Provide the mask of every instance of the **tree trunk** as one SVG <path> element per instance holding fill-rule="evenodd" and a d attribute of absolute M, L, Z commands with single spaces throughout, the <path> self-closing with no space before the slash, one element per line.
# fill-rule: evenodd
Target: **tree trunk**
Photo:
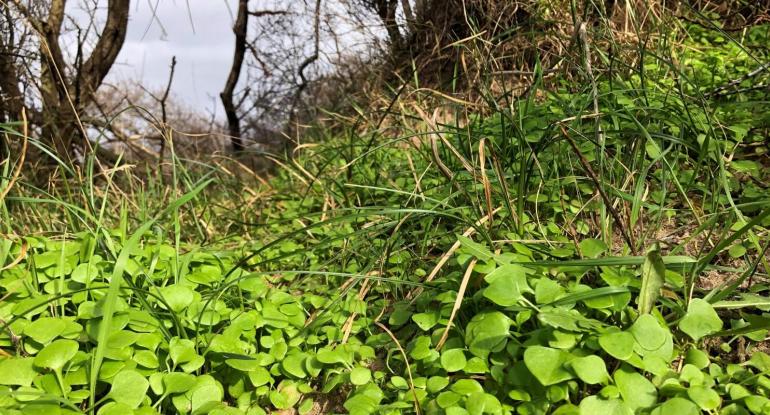
<path fill-rule="evenodd" d="M 230 137 L 232 146 L 234 152 L 238 152 L 243 151 L 244 147 L 241 135 L 240 122 L 240 118 L 238 117 L 233 95 L 239 79 L 245 55 L 248 17 L 248 0 L 239 0 L 237 16 L 233 29 L 235 36 L 235 48 L 231 68 L 224 89 L 220 94 L 220 98 L 223 104 L 228 124 L 228 133 Z"/>
<path fill-rule="evenodd" d="M 403 39 L 399 30 L 396 18 L 396 13 L 398 4 L 398 0 L 377 0 L 377 12 L 385 27 L 392 47 L 396 50 L 400 49 L 403 43 Z"/>
<path fill-rule="evenodd" d="M 72 158 L 76 142 L 84 150 L 89 147 L 77 116 L 94 100 L 94 95 L 114 63 L 123 45 L 127 30 L 130 0 L 108 0 L 106 22 L 90 55 L 82 66 L 74 68 L 66 62 L 59 42 L 65 17 L 66 0 L 52 0 L 40 4 L 48 4 L 47 15 L 43 19 L 31 12 L 20 0 L 9 0 L 39 35 L 40 71 L 39 88 L 42 107 L 40 124 L 43 133 L 42 138 L 65 162 Z"/>

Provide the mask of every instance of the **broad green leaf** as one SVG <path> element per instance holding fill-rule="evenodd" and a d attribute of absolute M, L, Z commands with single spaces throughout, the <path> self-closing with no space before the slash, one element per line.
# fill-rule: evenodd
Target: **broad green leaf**
<path fill-rule="evenodd" d="M 718 393 L 711 388 L 701 385 L 691 385 L 687 390 L 687 396 L 702 409 L 708 411 L 712 411 L 718 408 L 721 404 L 721 399 Z"/>
<path fill-rule="evenodd" d="M 715 333 L 722 329 L 723 324 L 721 319 L 716 312 L 710 303 L 702 299 L 691 299 L 686 315 L 680 321 L 678 327 L 695 341 L 697 341 L 705 336 Z"/>
<path fill-rule="evenodd" d="M 55 371 L 61 370 L 76 354 L 79 347 L 77 341 L 61 339 L 60 340 L 56 340 L 44 348 L 35 356 L 34 365 L 39 367 L 51 369 Z"/>
<path fill-rule="evenodd" d="M 532 291 L 527 282 L 526 273 L 526 269 L 518 265 L 505 264 L 485 276 L 485 280 L 490 284 L 484 291 L 484 296 L 494 303 L 501 306 L 506 307 L 512 306 L 518 303 L 524 293 Z"/>
<path fill-rule="evenodd" d="M 303 378 L 307 376 L 305 369 L 305 361 L 308 356 L 303 353 L 289 353 L 284 359 L 281 363 L 281 365 L 285 372 L 295 377 L 299 378 Z"/>
<path fill-rule="evenodd" d="M 671 414 L 676 415 L 700 415 L 701 412 L 697 405 L 689 400 L 679 397 L 675 397 L 668 400 L 658 407 L 653 410 L 651 414 L 654 415 L 667 415 Z"/>
<path fill-rule="evenodd" d="M 119 402 L 108 402 L 99 409 L 98 415 L 117 415 L 134 414 L 133 407 L 129 405 Z"/>
<path fill-rule="evenodd" d="M 572 404 L 566 404 L 557 408 L 552 414 L 555 415 L 580 415 L 580 409 L 579 407 Z"/>
<path fill-rule="evenodd" d="M 139 365 L 143 367 L 151 369 L 155 369 L 159 367 L 159 362 L 156 354 L 148 350 L 140 350 L 134 353 L 133 360 Z"/>
<path fill-rule="evenodd" d="M 263 366 L 258 359 L 254 358 L 247 359 L 243 358 L 231 358 L 226 360 L 225 359 L 225 364 L 235 369 L 243 372 L 247 372 L 255 370 Z M 284 367 L 285 371 L 287 369 Z"/>
<path fill-rule="evenodd" d="M 358 386 L 366 384 L 370 381 L 372 377 L 371 374 L 371 370 L 365 367 L 360 367 L 360 366 L 352 369 L 350 373 L 350 379 L 352 384 Z"/>
<path fill-rule="evenodd" d="M 463 370 L 465 368 L 467 361 L 464 353 L 462 349 L 450 349 L 443 352 L 441 356 L 440 362 L 442 367 L 448 372 L 455 372 Z"/>
<path fill-rule="evenodd" d="M 99 269 L 97 265 L 93 263 L 89 262 L 90 263 L 82 263 L 77 266 L 73 271 L 71 275 L 72 280 L 83 284 L 87 284 L 94 280 L 99 274 Z"/>
<path fill-rule="evenodd" d="M 687 351 L 685 358 L 685 364 L 691 364 L 700 369 L 705 369 L 711 363 L 708 354 L 700 350 L 692 348 Z"/>
<path fill-rule="evenodd" d="M 593 355 L 583 357 L 576 357 L 569 361 L 568 364 L 579 378 L 584 382 L 588 384 L 595 384 L 604 383 L 610 378 L 606 368 L 604 360 L 597 356 Z"/>
<path fill-rule="evenodd" d="M 429 330 L 437 324 L 439 319 L 439 316 L 437 312 L 429 311 L 428 312 L 420 313 L 412 315 L 412 319 L 418 326 L 421 330 L 425 331 Z"/>
<path fill-rule="evenodd" d="M 606 244 L 602 241 L 598 239 L 590 238 L 586 238 L 579 243 L 580 250 L 585 257 L 591 258 L 595 258 L 599 257 L 602 253 L 606 252 L 608 248 Z"/>
<path fill-rule="evenodd" d="M 21 358 L 17 357 L 8 357 L 0 361 L 0 385 L 30 386 L 39 373 L 34 369 L 33 364 L 34 358 L 30 357 L 25 357 Z"/>
<path fill-rule="evenodd" d="M 149 385 L 148 380 L 143 376 L 137 372 L 132 370 L 125 370 L 118 373 L 113 379 L 109 394 L 110 398 L 116 402 L 124 404 L 134 409 L 138 407 L 145 398 Z"/>
<path fill-rule="evenodd" d="M 738 258 L 742 257 L 746 254 L 747 250 L 742 244 L 736 244 L 731 246 L 728 250 L 729 255 L 733 258 Z"/>
<path fill-rule="evenodd" d="M 412 358 L 416 360 L 421 360 L 429 358 L 432 354 L 433 350 L 431 347 L 431 338 L 428 336 L 418 336 L 413 343 L 413 346 L 409 353 Z"/>
<path fill-rule="evenodd" d="M 628 330 L 633 336 L 635 340 L 635 344 L 634 351 L 643 357 L 651 355 L 657 356 L 663 359 L 667 362 L 671 360 L 673 352 L 673 338 L 667 326 L 662 326 L 658 320 L 651 314 L 645 314 L 640 316 Z"/>
<path fill-rule="evenodd" d="M 305 415 L 310 413 L 313 409 L 314 405 L 314 401 L 309 398 L 305 398 L 307 399 L 303 399 L 297 409 L 299 415 Z"/>
<path fill-rule="evenodd" d="M 219 382 L 209 375 L 202 375 L 197 378 L 195 386 L 184 394 L 190 399 L 190 407 L 192 412 L 195 413 L 211 404 L 217 404 L 221 402 L 224 396 L 224 392 Z"/>
<path fill-rule="evenodd" d="M 164 393 L 169 394 L 176 394 L 186 392 L 192 388 L 196 383 L 196 377 L 191 374 L 179 372 L 171 372 L 163 375 L 162 381 L 164 389 Z"/>
<path fill-rule="evenodd" d="M 597 320 L 587 318 L 582 314 L 576 310 L 569 310 L 562 308 L 553 308 L 546 311 L 541 311 L 537 316 L 540 321 L 549 326 L 575 332 L 586 330 L 598 329 L 604 326 L 603 323 Z"/>
<path fill-rule="evenodd" d="M 648 314 L 654 306 L 660 294 L 660 290 L 663 286 L 665 279 L 665 273 L 666 269 L 657 244 L 648 251 L 642 266 L 641 284 L 640 293 L 637 301 L 638 307 L 639 314 Z"/>
<path fill-rule="evenodd" d="M 462 399 L 462 395 L 452 391 L 444 391 L 439 394 L 436 399 L 436 402 L 440 408 L 448 408 L 456 404 Z"/>
<path fill-rule="evenodd" d="M 603 399 L 597 396 L 589 396 L 581 401 L 579 406 L 580 410 L 580 415 L 634 415 L 634 411 L 620 399 Z"/>
<path fill-rule="evenodd" d="M 493 395 L 483 392 L 475 392 L 466 399 L 466 408 L 469 414 L 477 415 L 486 414 L 498 414 L 502 415 L 502 406 L 498 399 Z"/>
<path fill-rule="evenodd" d="M 317 353 L 316 357 L 318 361 L 325 364 L 345 363 L 350 361 L 346 353 L 340 348 L 333 349 L 325 348 L 321 348 Z"/>
<path fill-rule="evenodd" d="M 488 311 L 476 314 L 466 326 L 465 341 L 468 346 L 469 350 L 473 355 L 486 359 L 491 352 L 496 352 L 502 350 L 505 346 L 510 333 L 511 320 L 503 313 L 496 311 Z"/>
<path fill-rule="evenodd" d="M 649 380 L 639 373 L 627 367 L 622 367 L 614 373 L 615 383 L 620 392 L 624 402 L 633 410 L 650 408 L 657 403 L 658 394 L 657 389 Z"/>
<path fill-rule="evenodd" d="M 426 387 L 427 391 L 431 393 L 436 393 L 442 390 L 449 385 L 449 380 L 447 376 L 432 376 L 427 380 Z"/>
<path fill-rule="evenodd" d="M 253 386 L 258 387 L 269 383 L 273 381 L 273 378 L 267 370 L 267 369 L 260 367 L 252 371 L 249 371 L 247 375 L 248 375 L 249 379 Z"/>
<path fill-rule="evenodd" d="M 66 322 L 62 318 L 45 317 L 41 317 L 31 323 L 24 328 L 24 334 L 39 343 L 44 344 L 48 343 L 63 333 L 67 326 Z"/>
<path fill-rule="evenodd" d="M 455 383 L 451 385 L 450 389 L 454 392 L 463 395 L 467 396 L 477 392 L 483 392 L 484 390 L 480 383 L 473 379 L 458 379 Z"/>
<path fill-rule="evenodd" d="M 633 335 L 627 332 L 613 332 L 611 333 L 606 333 L 601 335 L 598 340 L 601 347 L 609 354 L 616 359 L 624 361 L 630 359 L 633 353 L 635 342 Z"/>
<path fill-rule="evenodd" d="M 181 312 L 191 305 L 194 299 L 194 295 L 193 290 L 188 287 L 176 284 L 160 288 L 160 294 L 173 312 Z"/>
<path fill-rule="evenodd" d="M 269 394 L 269 399 L 273 406 L 277 409 L 289 409 L 290 407 L 287 396 L 278 391 L 271 391 Z"/>
<path fill-rule="evenodd" d="M 573 378 L 573 375 L 566 369 L 565 364 L 570 361 L 572 357 L 568 353 L 558 349 L 554 349 L 541 346 L 530 346 L 524 352 L 524 361 L 527 368 L 543 386 L 547 386 L 556 384 Z"/>
<path fill-rule="evenodd" d="M 493 258 L 492 252 L 485 246 L 479 243 L 475 242 L 469 238 L 458 234 L 458 240 L 461 245 L 461 251 L 470 255 L 482 261 L 488 261 Z"/>

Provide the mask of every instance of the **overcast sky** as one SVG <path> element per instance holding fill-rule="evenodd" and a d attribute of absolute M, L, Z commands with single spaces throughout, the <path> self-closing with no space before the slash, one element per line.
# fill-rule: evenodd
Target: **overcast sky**
<path fill-rule="evenodd" d="M 173 94 L 191 108 L 203 111 L 214 111 L 221 116 L 218 94 L 224 85 L 232 58 L 234 37 L 232 33 L 233 15 L 236 10 L 236 0 L 138 0 L 132 2 L 127 37 L 118 59 L 109 76 L 109 81 L 132 80 L 140 82 L 149 89 L 163 89 L 167 83 L 172 56 L 176 56 L 177 64 L 173 84 Z"/>

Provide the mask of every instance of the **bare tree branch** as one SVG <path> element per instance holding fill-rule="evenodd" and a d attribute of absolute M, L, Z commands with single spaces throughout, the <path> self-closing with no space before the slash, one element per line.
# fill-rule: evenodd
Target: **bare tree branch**
<path fill-rule="evenodd" d="M 104 29 L 101 34 L 90 56 L 83 65 L 82 74 L 84 80 L 83 85 L 87 88 L 86 92 L 89 96 L 94 93 L 105 77 L 114 63 L 124 43 L 127 30 L 130 0 L 109 0 L 107 18 Z"/>

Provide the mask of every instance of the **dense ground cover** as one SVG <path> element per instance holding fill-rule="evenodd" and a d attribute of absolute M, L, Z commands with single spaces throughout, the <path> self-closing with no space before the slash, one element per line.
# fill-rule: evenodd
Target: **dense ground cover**
<path fill-rule="evenodd" d="M 566 79 L 543 88 L 541 76 L 525 96 L 464 123 L 437 125 L 419 113 L 403 116 L 399 131 L 344 131 L 297 150 L 266 184 L 250 186 L 216 166 L 191 166 L 179 160 L 171 179 L 141 182 L 115 170 L 98 176 L 93 164 L 63 172 L 80 186 L 62 183 L 45 190 L 20 182 L 3 203 L 4 236 L 0 248 L 0 351 L 0 403 L 3 413 L 174 413 L 253 414 L 268 413 L 627 414 L 770 413 L 770 356 L 766 355 L 770 304 L 767 249 L 770 242 L 769 104 L 761 85 L 767 75 L 740 79 L 765 62 L 769 27 L 758 25 L 734 40 L 718 30 L 691 27 L 685 46 L 649 50 L 636 67 L 612 66 L 597 76 L 595 93 Z M 4 188 L 13 168 L 5 164 Z"/>

